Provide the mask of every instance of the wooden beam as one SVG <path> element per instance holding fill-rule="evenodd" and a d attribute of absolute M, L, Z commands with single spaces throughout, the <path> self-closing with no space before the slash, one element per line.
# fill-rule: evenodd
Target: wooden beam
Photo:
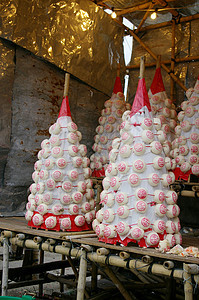
<path fill-rule="evenodd" d="M 151 2 L 149 7 L 147 11 L 144 16 L 139 25 L 135 31 L 136 34 L 138 34 L 138 32 L 139 32 L 141 28 L 148 16 L 151 11 L 150 11 L 154 6 L 156 4 Z"/>
<path fill-rule="evenodd" d="M 172 25 L 172 21 L 167 21 L 169 22 L 164 22 L 143 27 L 139 30 L 141 32 L 148 31 L 152 29 L 162 28 L 167 26 L 171 26 Z M 186 17 L 182 17 L 178 20 L 177 24 L 190 21 L 194 20 L 199 19 L 199 14 L 195 14 L 195 15 L 188 16 Z"/>
<path fill-rule="evenodd" d="M 188 56 L 190 57 L 179 58 L 175 58 L 175 63 L 179 63 L 186 62 L 196 61 L 199 60 L 199 56 Z M 137 65 L 126 66 L 126 69 L 130 70 L 133 69 L 139 69 L 140 65 L 139 64 L 135 64 Z M 152 67 L 156 66 L 156 62 L 151 62 L 153 63 L 147 63 L 146 62 L 145 67 Z M 165 60 L 161 62 L 166 65 L 172 64 L 171 63 L 171 61 L 169 60 Z"/>
<path fill-rule="evenodd" d="M 175 20 L 172 20 L 172 29 L 171 46 L 171 71 L 174 75 L 175 59 Z M 174 98 L 174 90 L 175 82 L 173 78 L 171 78 L 170 83 L 170 98 L 173 102 Z"/>

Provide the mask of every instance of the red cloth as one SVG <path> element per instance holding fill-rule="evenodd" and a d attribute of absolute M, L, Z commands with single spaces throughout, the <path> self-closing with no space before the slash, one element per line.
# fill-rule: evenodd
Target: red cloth
<path fill-rule="evenodd" d="M 157 93 L 165 91 L 165 89 L 161 73 L 161 68 L 157 68 L 154 76 L 153 81 L 150 88 L 151 92 L 153 95 Z"/>
<path fill-rule="evenodd" d="M 70 116 L 71 118 L 71 113 L 69 103 L 68 96 L 64 97 L 63 98 L 63 99 L 59 114 L 58 119 L 59 117 Z"/>
<path fill-rule="evenodd" d="M 47 230 L 60 231 L 62 231 L 62 229 L 60 229 L 60 224 L 59 220 L 63 218 L 70 218 L 71 222 L 71 229 L 68 229 L 64 231 L 71 232 L 76 232 L 90 230 L 92 229 L 91 224 L 86 223 L 82 226 L 81 227 L 77 226 L 76 225 L 74 222 L 76 215 L 72 215 L 64 214 L 57 216 L 56 216 L 51 213 L 48 213 L 43 216 L 44 221 L 41 225 L 37 226 L 33 224 L 32 220 L 28 222 L 28 226 L 35 228 Z M 55 227 L 53 228 L 47 228 L 45 224 L 45 220 L 50 216 L 56 217 L 57 221 L 57 223 Z M 37 212 L 34 212 L 33 215 L 37 214 Z"/>
<path fill-rule="evenodd" d="M 117 94 L 118 92 L 122 92 L 123 93 L 122 85 L 121 82 L 120 77 L 117 76 L 115 80 L 114 88 L 113 89 L 113 93 Z"/>
<path fill-rule="evenodd" d="M 122 241 L 120 237 L 117 233 L 117 237 L 108 239 L 110 238 L 103 237 L 99 238 L 99 241 L 109 244 L 115 244 L 113 245 L 119 244 L 117 243 L 124 245 L 122 246 L 127 246 L 130 242 L 135 243 L 139 245 L 139 247 L 145 248 L 148 247 L 145 242 L 145 239 L 143 238 L 138 241 L 135 240 L 127 237 L 123 240 Z M 165 230 L 163 234 L 158 234 L 160 238 L 160 240 L 164 240 L 164 237 L 166 233 L 166 231 Z M 158 247 L 158 243 L 157 245 L 151 246 L 150 247 L 154 248 Z M 148 229 L 150 230 L 146 230 L 146 231 L 150 231 L 153 229 Z"/>
<path fill-rule="evenodd" d="M 94 170 L 92 174 L 92 177 L 105 177 L 105 172 L 104 167 L 100 170 Z"/>
<path fill-rule="evenodd" d="M 184 173 L 181 171 L 179 167 L 176 167 L 174 171 L 173 169 L 173 172 L 175 176 L 175 180 L 182 180 L 180 179 L 187 181 L 189 177 L 190 174 L 192 174 L 192 172 L 190 169 L 188 172 Z"/>
<path fill-rule="evenodd" d="M 145 106 L 147 107 L 150 112 L 151 110 L 151 106 L 149 100 L 148 93 L 146 87 L 145 79 L 143 78 L 139 80 L 137 89 L 136 93 L 132 107 L 130 115 L 130 117 L 137 113 L 139 110 Z"/>

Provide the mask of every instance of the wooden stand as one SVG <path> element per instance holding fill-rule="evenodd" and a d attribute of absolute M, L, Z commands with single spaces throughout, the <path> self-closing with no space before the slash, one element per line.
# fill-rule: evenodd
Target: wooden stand
<path fill-rule="evenodd" d="M 87 299 L 90 298 L 90 293 L 85 289 L 88 264 L 96 267 L 91 271 L 92 279 L 91 285 L 93 290 L 97 290 L 97 271 L 98 267 L 104 271 L 122 294 L 125 299 L 135 299 L 132 287 L 140 289 L 144 287 L 148 289 L 156 289 L 162 287 L 167 287 L 166 299 L 170 299 L 175 296 L 175 280 L 184 281 L 184 288 L 185 300 L 190 300 L 193 294 L 193 282 L 199 282 L 199 263 L 197 258 L 189 257 L 183 257 L 175 255 L 161 253 L 154 249 L 147 248 L 147 249 L 135 247 L 124 247 L 113 245 L 103 244 L 96 239 L 93 234 L 82 235 L 79 234 L 69 235 L 67 242 L 59 232 L 43 231 L 27 228 L 25 220 L 23 221 L 14 219 L 12 224 L 12 218 L 3 219 L 0 226 L 2 233 L 0 240 L 3 244 L 4 249 L 2 285 L 2 292 L 5 296 L 8 288 L 15 288 L 20 286 L 34 284 L 40 284 L 46 282 L 40 279 L 23 283 L 16 282 L 8 285 L 9 272 L 8 257 L 9 251 L 8 247 L 8 242 L 12 245 L 28 249 L 44 251 L 57 253 L 65 256 L 69 260 L 53 263 L 49 263 L 45 270 L 55 268 L 63 269 L 72 265 L 76 280 L 72 282 L 65 278 L 47 275 L 47 280 L 56 280 L 60 283 L 75 287 L 78 277 L 77 290 L 77 300 L 84 300 L 84 294 Z M 133 280 L 128 277 L 128 281 L 124 282 L 121 272 L 117 273 L 117 268 L 124 269 L 132 275 Z M 45 264 L 30 266 L 31 270 L 43 272 Z M 79 269 L 79 276 L 73 261 L 72 256 L 80 260 Z M 27 266 L 24 270 L 24 274 L 30 273 Z M 26 238 L 20 239 L 22 233 Z M 113 273 L 113 267 L 116 267 L 116 273 L 115 268 Z M 40 244 L 34 241 L 40 241 Z M 190 279 L 192 273 L 192 282 Z M 100 299 L 100 295 L 96 296 Z M 167 281 L 164 280 L 167 276 Z"/>

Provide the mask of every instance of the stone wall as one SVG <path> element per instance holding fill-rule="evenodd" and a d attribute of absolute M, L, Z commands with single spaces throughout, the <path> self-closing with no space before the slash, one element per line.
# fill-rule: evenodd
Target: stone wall
<path fill-rule="evenodd" d="M 58 68 L 44 61 L 39 59 L 29 52 L 19 47 L 11 46 L 5 42 L 2 46 L 11 58 L 7 62 L 5 57 L 5 63 L 6 66 L 4 74 L 0 79 L 0 89 L 1 93 L 0 102 L 2 109 L 0 120 L 0 134 L 1 138 L 0 147 L 0 178 L 1 182 L 0 193 L 0 213 L 3 215 L 10 215 L 23 214 L 27 197 L 27 190 L 32 181 L 31 175 L 33 171 L 34 163 L 37 159 L 37 153 L 41 148 L 40 144 L 42 140 L 49 137 L 48 129 L 57 119 L 63 96 L 64 80 L 64 72 Z M 72 117 L 82 134 L 82 143 L 87 145 L 89 157 L 92 151 L 93 138 L 95 134 L 95 129 L 98 124 L 98 118 L 104 103 L 109 97 L 81 82 L 77 78 L 71 77 L 69 88 L 69 99 Z"/>

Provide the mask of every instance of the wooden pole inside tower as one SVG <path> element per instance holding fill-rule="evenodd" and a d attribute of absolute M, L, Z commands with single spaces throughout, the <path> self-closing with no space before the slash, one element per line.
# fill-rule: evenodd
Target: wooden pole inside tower
<path fill-rule="evenodd" d="M 69 73 L 65 73 L 65 77 L 64 90 L 63 97 L 69 96 L 68 95 L 69 88 L 69 84 L 70 74 Z"/>
<path fill-rule="evenodd" d="M 171 70 L 172 74 L 174 74 L 175 60 L 175 20 L 172 20 L 172 37 L 171 54 Z M 173 78 L 171 76 L 170 81 L 170 98 L 173 102 L 174 98 L 174 92 L 175 82 Z"/>

